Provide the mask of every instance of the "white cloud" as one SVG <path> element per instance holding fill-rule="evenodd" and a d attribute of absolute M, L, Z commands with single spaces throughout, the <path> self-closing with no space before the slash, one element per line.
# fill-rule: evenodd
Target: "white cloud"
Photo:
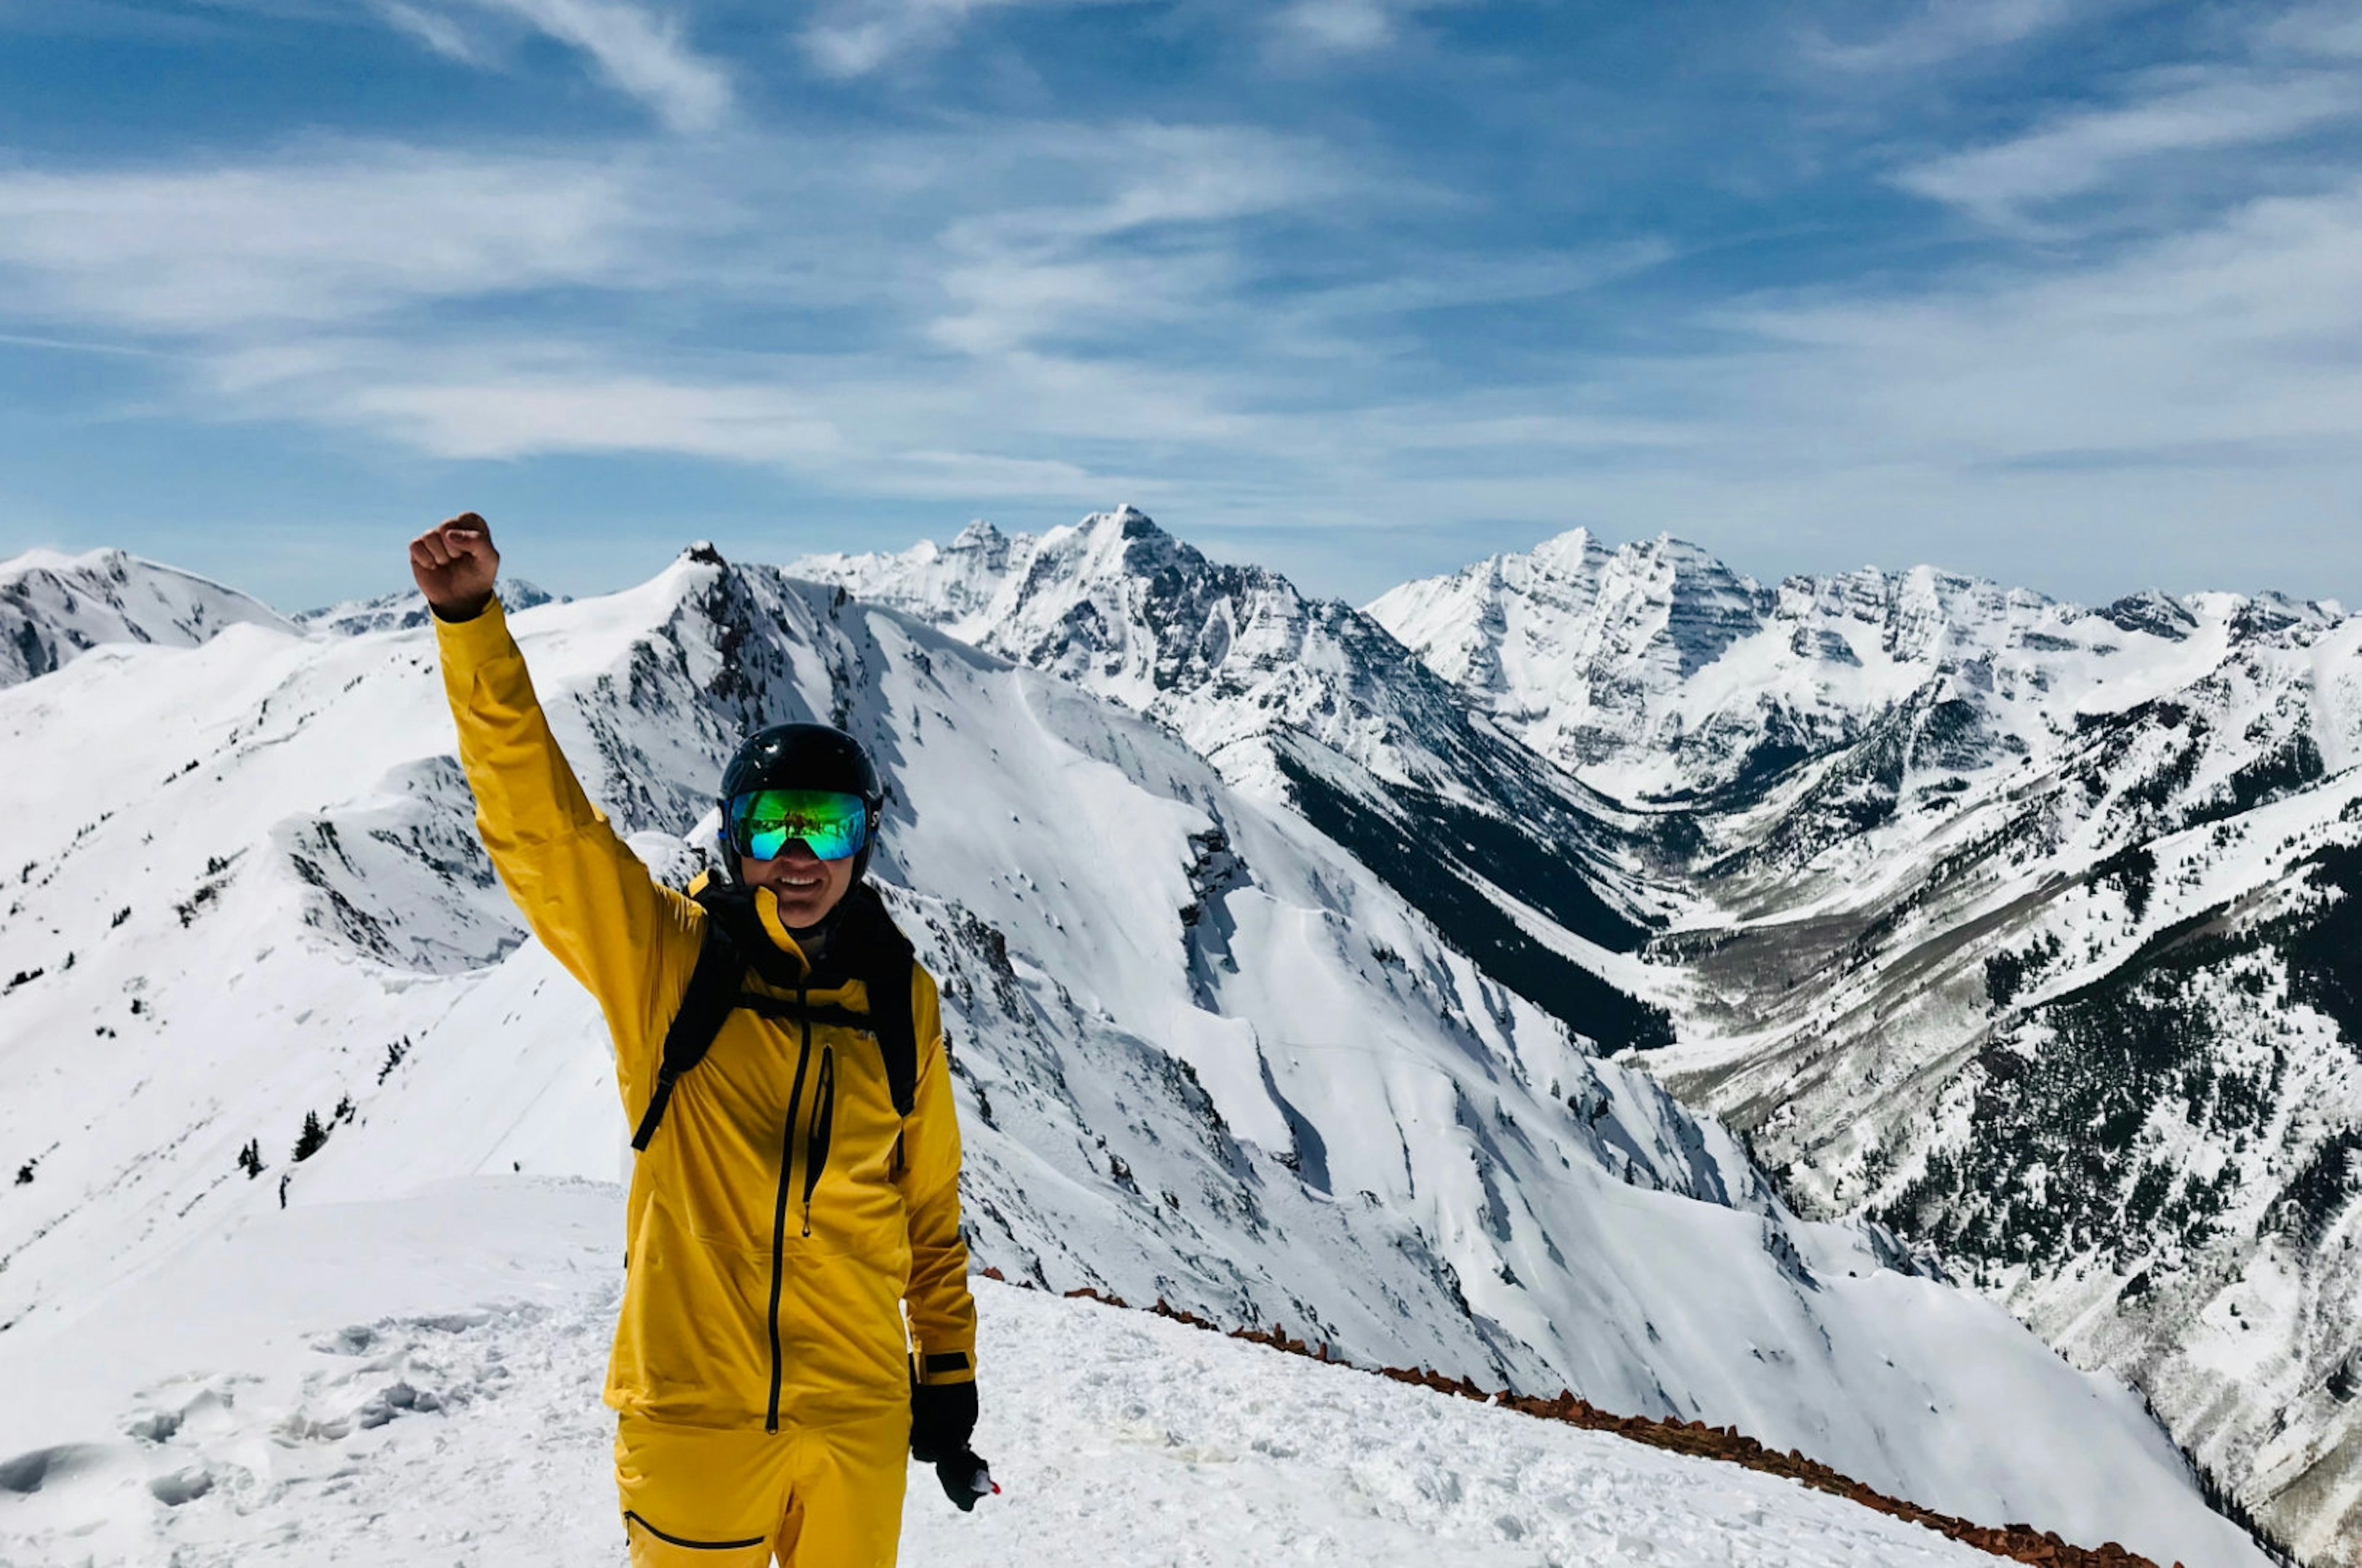
<path fill-rule="evenodd" d="M 552 36 L 586 51 L 616 86 L 644 102 L 676 129 L 706 130 L 718 124 L 731 107 L 732 91 L 725 72 L 688 48 L 677 18 L 660 17 L 628 0 L 476 0 L 480 4 L 513 13 Z"/>
<path fill-rule="evenodd" d="M 178 333 L 219 334 L 352 320 L 422 301 L 620 280 L 660 222 L 628 163 L 552 158 L 470 158 L 377 145 L 262 164 L 202 170 L 75 174 L 0 171 L 0 274 L 13 278 L 13 314 Z"/>
<path fill-rule="evenodd" d="M 1289 0 L 1270 14 L 1271 35 L 1282 53 L 1317 57 L 1369 53 L 1394 44 L 1403 39 L 1405 22 L 1421 12 L 1483 3 L 1483 0 Z"/>
<path fill-rule="evenodd" d="M 337 417 L 448 458 L 497 458 L 560 453 L 653 452 L 747 462 L 810 467 L 844 450 L 844 435 L 811 396 L 759 382 L 687 383 L 591 364 L 567 370 L 485 375 L 480 367 L 439 381 L 381 380 L 345 388 L 334 405 Z"/>
<path fill-rule="evenodd" d="M 2328 195 L 2253 201 L 2205 229 L 2138 248 L 2102 266 L 1945 289 L 1886 302 L 1769 307 L 1733 319 L 1783 351 L 1760 362 L 1763 384 L 1783 401 L 1812 389 L 1798 405 L 1875 438 L 1889 454 L 1949 461 L 2024 464 L 2092 458 L 2164 460 L 2179 449 L 2362 438 L 2362 186 L 2350 181 Z"/>
<path fill-rule="evenodd" d="M 2321 72 L 2292 76 L 2217 75 L 2188 85 L 2172 86 L 2141 102 L 2061 116 L 2015 139 L 1937 159 L 1902 172 L 1897 181 L 1903 187 L 1994 221 L 2009 221 L 2028 204 L 2056 201 L 2101 188 L 2135 163 L 2169 155 L 2274 143 L 2362 112 L 2353 81 L 2341 75 Z"/>
<path fill-rule="evenodd" d="M 2362 59 L 2362 8 L 2349 0 L 2325 0 L 2322 3 L 2301 5 L 2271 19 L 2262 29 L 2258 39 L 2265 49 L 2319 59 Z"/>
<path fill-rule="evenodd" d="M 1319 204 L 1353 183 L 1316 149 L 1284 138 L 1232 128 L 1148 125 L 1110 129 L 1067 154 L 1084 186 L 1070 201 L 1008 204 L 947 225 L 940 236 L 942 295 L 949 307 L 927 326 L 934 341 L 972 354 L 997 353 L 1040 341 L 1108 333 L 1131 338 L 1151 323 L 1166 326 L 1231 311 L 1246 287 L 1230 225 L 1300 204 Z M 1155 230 L 1153 246 L 1129 243 Z"/>
<path fill-rule="evenodd" d="M 2012 45 L 2094 11 L 2116 7 L 2089 0 L 1923 0 L 1915 14 L 1869 39 L 1841 42 L 1818 33 L 1806 36 L 1805 50 L 1818 63 L 1851 72 L 1870 72 L 1913 70 L 1943 63 L 1973 52 Z"/>
<path fill-rule="evenodd" d="M 799 39 L 815 65 L 828 74 L 847 78 L 862 76 L 933 53 L 952 44 L 974 17 L 992 11 L 1021 8 L 1065 9 L 1142 4 L 1144 0 L 825 0 L 814 20 L 802 29 Z"/>
<path fill-rule="evenodd" d="M 1297 41 L 1319 48 L 1346 52 L 1375 49 L 1392 40 L 1396 32 L 1394 8 L 1381 0 L 1296 0 L 1283 8 L 1276 18 L 1277 26 Z"/>
<path fill-rule="evenodd" d="M 490 63 L 477 42 L 449 16 L 423 8 L 402 0 L 377 0 L 376 8 L 390 25 L 414 37 L 434 52 L 464 64 L 482 68 Z"/>
<path fill-rule="evenodd" d="M 2362 504 L 2351 460 L 2362 426 L 2362 185 L 2246 204 L 2180 237 L 2121 248 L 2098 263 L 2031 252 L 2014 271 L 1923 282 L 1877 299 L 1778 298 L 1707 320 L 1662 320 L 1687 351 L 1622 359 L 1516 352 L 1518 379 L 1473 387 L 1418 314 L 1592 289 L 1673 255 L 1654 240 L 1468 261 L 1440 233 L 1358 250 L 1356 223 L 1451 199 L 1249 127 L 1005 123 L 823 141 L 659 142 L 639 160 L 440 154 L 389 146 L 309 148 L 243 166 L 90 174 L 0 172 L 0 330 L 166 347 L 156 401 L 198 418 L 306 423 L 392 449 L 468 460 L 592 452 L 657 453 L 778 468 L 834 493 L 1052 504 L 1184 501 L 1191 526 L 1396 527 L 1473 516 L 1651 535 L 1667 525 L 1720 541 L 1778 536 L 1757 558 L 1779 569 L 1824 561 L 1821 540 L 1887 540 L 1907 521 L 1925 553 L 2014 573 L 1997 544 L 2100 514 L 2191 524 L 2205 507 Z M 1269 223 L 1320 226 L 1319 276 L 1273 273 L 1260 241 Z M 535 290 L 599 290 L 557 318 Z M 2113 571 L 2151 576 L 2118 536 Z"/>
<path fill-rule="evenodd" d="M 843 77 L 863 76 L 909 55 L 931 51 L 948 44 L 973 13 L 1022 0 L 864 0 L 858 4 L 832 6 L 801 33 L 801 41 L 816 65 L 829 74 Z"/>
<path fill-rule="evenodd" d="M 461 23 L 462 14 L 517 22 L 581 51 L 613 86 L 646 105 L 674 130 L 712 130 L 727 117 L 734 98 L 728 73 L 689 46 L 680 19 L 631 0 L 374 0 L 374 8 L 391 24 L 447 58 L 489 70 L 496 57 L 489 43 Z"/>

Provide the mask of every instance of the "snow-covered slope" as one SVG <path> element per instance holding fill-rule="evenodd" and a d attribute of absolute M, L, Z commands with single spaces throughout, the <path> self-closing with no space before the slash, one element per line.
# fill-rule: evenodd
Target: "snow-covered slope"
<path fill-rule="evenodd" d="M 1680 1043 L 1652 1064 L 1684 1098 L 1732 1118 L 1815 1213 L 1869 1212 L 1945 1251 L 2075 1359 L 2132 1375 L 2200 1458 L 2308 1557 L 2346 1561 L 2362 1540 L 2362 932 L 2354 922 L 2362 884 L 2362 620 L 2276 597 L 2133 595 L 2096 613 L 1926 569 L 1756 586 L 1675 539 L 1606 550 L 1580 533 L 1388 594 L 1372 609 L 1463 691 L 1586 779 L 1653 801 L 1659 850 L 1703 902 L 1648 955 L 1676 970 Z"/>
<path fill-rule="evenodd" d="M 1683 1094 L 1733 1116 L 1819 1212 L 1870 1211 L 1948 1251 L 2076 1359 L 2134 1375 L 2185 1442 L 2309 1555 L 2334 1561 L 2362 1529 L 2362 1412 L 2352 1400 L 2362 1322 L 2362 769 L 2325 770 L 2357 737 L 2335 700 L 2362 672 L 2362 622 L 2245 641 L 2203 679 L 2122 712 L 2087 715 L 2079 739 L 1959 795 L 1942 818 L 1905 811 L 1785 870 L 1733 870 L 1727 880 L 1749 920 L 1670 940 L 1694 988 L 1683 1043 L 1655 1065 Z"/>
<path fill-rule="evenodd" d="M 1037 536 L 1005 536 L 988 524 L 974 524 L 945 547 L 927 541 L 899 554 L 806 557 L 789 570 L 922 617 L 965 641 L 1050 673 L 1170 726 L 1241 790 L 1294 806 L 1438 923 L 1492 975 L 1586 1036 L 1612 1046 L 1665 1043 L 1663 1014 L 1631 990 L 1642 971 L 1622 960 L 1674 904 L 1639 875 L 1622 824 L 1603 815 L 1603 802 L 1506 738 L 1370 618 L 1339 602 L 1309 599 L 1268 569 L 1216 564 L 1129 506 Z"/>
<path fill-rule="evenodd" d="M 232 624 L 251 624 L 284 628 L 288 624 L 261 602 L 210 580 L 112 548 L 73 557 L 38 548 L 0 563 L 0 688 L 53 671 L 88 648 L 105 643 L 132 642 L 186 647 L 202 642 Z"/>
<path fill-rule="evenodd" d="M 593 1399 L 620 1279 L 613 1243 L 622 1208 L 614 1187 L 510 1176 L 451 1183 L 403 1199 L 309 1207 L 257 1216 L 190 1249 L 145 1283 L 150 1297 L 111 1300 L 37 1345 L 0 1344 L 0 1565 L 412 1568 L 431 1562 L 562 1568 L 621 1562 L 608 1420 Z M 1990 1568 L 1995 1560 L 1836 1497 L 1708 1461 L 1686 1459 L 1147 1319 L 978 1281 L 984 1410 L 977 1439 L 1004 1490 L 969 1517 L 955 1513 L 925 1470 L 912 1468 L 904 1510 L 903 1560 L 1093 1568 L 1172 1563 L 1356 1562 L 1385 1568 L 1634 1562 L 1715 1568 L 1735 1562 L 1800 1568 Z"/>
<path fill-rule="evenodd" d="M 1038 670 L 1012 667 L 888 610 L 697 550 L 642 589 L 516 618 L 553 722 L 589 784 L 655 861 L 675 869 L 734 737 L 756 723 L 814 714 L 852 724 L 877 752 L 894 788 L 880 874 L 944 989 L 970 1158 L 967 1192 L 977 1257 L 1012 1275 L 1172 1300 L 1226 1321 L 1282 1320 L 1369 1362 L 1423 1363 L 1543 1393 L 1569 1385 L 1606 1407 L 1723 1421 L 1945 1511 L 2125 1542 L 2193 1563 L 2253 1562 L 2243 1538 L 2201 1507 L 2175 1455 L 2125 1390 L 2073 1373 L 1994 1308 L 1913 1274 L 1876 1230 L 1795 1221 L 1717 1127 L 1687 1115 L 1641 1074 L 1589 1057 L 1562 1026 L 1480 971 L 1385 883 L 1297 814 L 1232 785 L 1170 731 Z M 116 645 L 0 694 L 0 738 L 12 755 L 63 759 L 0 779 L 0 815 L 19 837 L 0 938 L 25 975 L 0 998 L 0 1150 L 27 1177 L 0 1197 L 0 1312 L 16 1336 L 66 1334 L 96 1292 L 159 1302 L 152 1267 L 181 1247 L 315 1203 L 380 1198 L 485 1170 L 612 1178 L 624 1132 L 593 1009 L 516 928 L 472 839 L 425 635 L 322 639 L 242 626 L 190 651 Z M 326 1142 L 291 1158 L 308 1112 Z"/>

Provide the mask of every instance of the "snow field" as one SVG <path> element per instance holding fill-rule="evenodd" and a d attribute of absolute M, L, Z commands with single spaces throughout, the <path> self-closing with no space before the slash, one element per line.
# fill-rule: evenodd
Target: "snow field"
<path fill-rule="evenodd" d="M 622 1563 L 608 1451 L 613 1424 L 597 1396 L 621 1274 L 602 1242 L 620 1223 L 621 1191 L 598 1184 L 507 1177 L 449 1184 L 411 1199 L 315 1206 L 188 1250 L 138 1293 L 74 1331 L 0 1351 L 0 1375 L 49 1397 L 0 1415 L 0 1566 L 225 1568 L 275 1564 L 491 1568 Z M 978 1280 L 984 1417 L 977 1439 L 1005 1492 L 964 1518 L 915 1468 L 905 1508 L 904 1560 L 915 1563 L 1140 1564 L 1357 1563 L 1382 1568 L 1991 1563 L 1982 1553 L 1795 1484 L 1304 1361 L 1168 1321 Z M 103 1319 L 146 1317 L 167 1298 L 182 1306 L 148 1342 L 121 1345 Z"/>

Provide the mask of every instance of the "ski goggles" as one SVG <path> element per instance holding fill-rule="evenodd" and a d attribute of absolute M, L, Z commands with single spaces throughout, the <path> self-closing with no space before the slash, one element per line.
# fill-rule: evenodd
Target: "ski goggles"
<path fill-rule="evenodd" d="M 830 862 L 856 855 L 867 839 L 869 823 L 866 803 L 860 795 L 837 791 L 794 790 L 762 790 L 734 796 L 725 804 L 725 824 L 730 845 L 737 854 L 766 862 L 780 855 L 791 840 L 801 840 L 816 858 Z"/>

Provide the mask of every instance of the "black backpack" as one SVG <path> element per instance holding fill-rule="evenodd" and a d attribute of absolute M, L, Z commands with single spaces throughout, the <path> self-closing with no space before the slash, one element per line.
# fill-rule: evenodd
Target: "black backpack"
<path fill-rule="evenodd" d="M 633 1149 L 644 1152 L 660 1124 L 678 1080 L 701 1064 L 730 1013 L 742 1008 L 771 1018 L 841 1025 L 877 1038 L 896 1113 L 907 1119 L 913 1107 L 917 1069 L 917 1046 L 910 998 L 915 949 L 893 922 L 877 893 L 865 880 L 849 889 L 835 922 L 822 971 L 800 977 L 764 931 L 749 889 L 723 884 L 717 877 L 691 893 L 707 912 L 700 955 L 664 1042 L 656 1084 L 633 1141 Z M 818 977 L 825 989 L 852 977 L 863 980 L 871 1010 L 866 1015 L 835 1004 L 812 1004 L 800 999 Z M 768 983 L 800 992 L 795 999 L 745 990 L 743 987 L 750 967 Z"/>

